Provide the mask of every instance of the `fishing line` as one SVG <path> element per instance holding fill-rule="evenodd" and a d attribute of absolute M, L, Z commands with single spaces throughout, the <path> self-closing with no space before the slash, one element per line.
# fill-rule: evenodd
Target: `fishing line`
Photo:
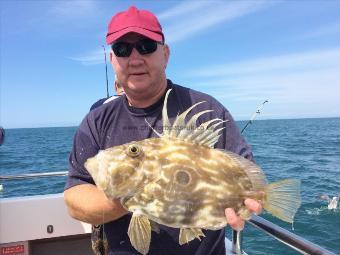
<path fill-rule="evenodd" d="M 109 94 L 108 83 L 108 78 L 107 67 L 106 52 L 105 47 L 106 46 L 102 45 L 104 52 L 105 65 L 106 79 L 106 86 L 107 98 L 109 98 Z"/>
<path fill-rule="evenodd" d="M 243 128 L 241 132 L 241 135 L 249 125 L 252 124 L 256 117 L 256 116 L 260 114 L 262 109 L 263 109 L 264 105 L 270 101 L 266 100 L 258 106 L 256 110 L 252 115 L 250 119 Z"/>

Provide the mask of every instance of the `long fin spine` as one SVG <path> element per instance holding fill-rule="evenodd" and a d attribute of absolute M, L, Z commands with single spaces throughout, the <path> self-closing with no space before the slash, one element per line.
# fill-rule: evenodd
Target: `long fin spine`
<path fill-rule="evenodd" d="M 164 101 L 164 103 L 162 111 L 163 125 L 163 132 L 162 136 L 169 136 L 170 132 L 170 130 L 169 132 L 171 126 L 170 123 L 167 111 L 167 107 L 168 97 L 172 89 L 169 89 L 166 93 Z"/>
<path fill-rule="evenodd" d="M 196 122 L 198 118 L 202 115 L 206 113 L 212 112 L 214 110 L 205 110 L 198 113 L 197 113 L 193 116 L 191 118 L 187 123 L 186 126 L 186 128 L 181 130 L 179 134 L 178 133 L 178 138 L 181 139 L 187 139 L 187 138 L 196 128 Z"/>
<path fill-rule="evenodd" d="M 200 126 L 195 128 L 193 132 L 185 139 L 188 140 L 194 140 L 203 133 L 204 133 L 204 132 L 206 128 L 205 126 L 209 125 L 209 124 L 217 121 L 221 119 L 216 118 L 211 120 L 210 120 L 201 124 Z"/>
<path fill-rule="evenodd" d="M 199 105 L 203 103 L 205 103 L 205 101 L 201 101 L 193 105 L 186 110 L 178 116 L 176 118 L 171 128 L 170 136 L 173 137 L 178 137 L 179 132 L 183 129 L 187 128 L 187 126 L 185 122 L 185 119 L 188 113 L 194 108 Z"/>
<path fill-rule="evenodd" d="M 213 131 L 213 133 L 206 137 L 206 138 L 200 143 L 203 144 L 207 145 L 211 147 L 210 145 L 212 141 L 213 141 L 215 137 L 220 137 L 220 131 L 221 131 L 226 128 L 224 127 L 217 129 Z"/>
<path fill-rule="evenodd" d="M 162 137 L 162 135 L 155 130 L 147 120 L 145 117 L 145 121 L 152 130 L 154 132 L 160 137 Z"/>
<path fill-rule="evenodd" d="M 201 144 L 205 144 L 202 141 L 207 137 L 212 134 L 214 134 L 215 128 L 222 123 L 223 123 L 223 120 L 219 119 L 217 119 L 217 123 L 213 124 L 210 124 L 212 123 L 208 121 L 204 123 L 201 125 L 203 130 L 201 134 L 194 139 L 193 139 L 196 143 Z"/>
<path fill-rule="evenodd" d="M 163 131 L 162 135 L 152 128 L 150 124 L 147 122 L 150 127 L 158 136 L 163 137 L 176 138 L 197 143 L 197 144 L 206 145 L 210 147 L 213 147 L 220 137 L 219 132 L 223 129 L 216 129 L 218 125 L 228 121 L 217 118 L 207 121 L 196 127 L 196 121 L 202 114 L 207 113 L 213 110 L 207 110 L 201 111 L 193 115 L 189 120 L 190 121 L 185 122 L 186 117 L 191 110 L 201 104 L 207 101 L 202 101 L 194 104 L 176 117 L 174 123 L 171 125 L 170 121 L 168 116 L 167 109 L 168 96 L 172 89 L 171 89 L 166 92 L 162 111 L 163 125 Z"/>

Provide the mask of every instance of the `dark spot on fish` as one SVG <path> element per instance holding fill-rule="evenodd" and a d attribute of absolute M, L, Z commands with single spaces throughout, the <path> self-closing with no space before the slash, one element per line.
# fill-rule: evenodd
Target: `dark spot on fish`
<path fill-rule="evenodd" d="M 181 171 L 181 170 L 176 172 L 176 177 L 175 175 L 176 182 L 182 185 L 187 185 L 190 181 L 190 175 L 185 171 Z"/>

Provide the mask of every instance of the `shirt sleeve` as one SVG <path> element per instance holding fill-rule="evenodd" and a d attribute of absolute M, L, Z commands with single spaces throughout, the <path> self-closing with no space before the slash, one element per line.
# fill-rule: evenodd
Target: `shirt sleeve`
<path fill-rule="evenodd" d="M 90 108 L 90 112 L 91 111 L 95 109 L 104 104 L 107 99 L 108 98 L 104 98 L 100 99 L 93 104 Z"/>
<path fill-rule="evenodd" d="M 84 184 L 95 184 L 89 172 L 85 169 L 84 164 L 88 158 L 93 156 L 97 154 L 99 150 L 99 138 L 96 126 L 95 127 L 94 115 L 90 112 L 84 119 L 77 130 L 74 137 L 72 149 L 70 153 L 69 160 L 69 171 L 65 187 L 65 190 L 77 185 Z"/>

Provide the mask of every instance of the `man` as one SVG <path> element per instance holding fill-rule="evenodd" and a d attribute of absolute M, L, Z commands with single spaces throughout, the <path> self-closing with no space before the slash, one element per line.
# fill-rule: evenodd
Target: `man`
<path fill-rule="evenodd" d="M 5 129 L 4 128 L 0 126 L 0 146 L 4 143 L 5 137 Z"/>
<path fill-rule="evenodd" d="M 197 107 L 193 110 L 192 115 L 203 109 L 214 109 L 214 112 L 204 114 L 197 121 L 201 123 L 214 118 L 228 119 L 227 126 L 215 147 L 232 151 L 251 159 L 252 155 L 250 148 L 245 142 L 228 111 L 218 102 L 208 95 L 177 85 L 166 79 L 165 71 L 170 53 L 169 47 L 164 43 L 165 39 L 162 29 L 157 19 L 151 12 L 131 7 L 126 11 L 114 15 L 109 24 L 106 42 L 112 45 L 110 56 L 111 63 L 125 94 L 117 99 L 90 112 L 82 122 L 75 136 L 73 148 L 70 157 L 70 170 L 64 193 L 65 199 L 70 215 L 75 218 L 95 225 L 104 223 L 104 230 L 109 243 L 109 254 L 138 254 L 131 245 L 127 234 L 128 226 L 131 216 L 122 206 L 119 201 L 111 201 L 106 198 L 103 192 L 97 189 L 91 177 L 84 167 L 84 162 L 90 157 L 94 156 L 99 150 L 133 141 L 145 139 L 155 135 L 145 122 L 146 119 L 155 130 L 159 130 L 162 124 L 161 113 L 165 94 L 168 89 L 173 88 L 168 100 L 168 114 L 171 122 L 180 113 L 198 101 L 207 101 L 205 108 Z M 178 243 L 179 230 L 160 225 L 160 233 L 152 233 L 150 249 L 148 254 L 225 254 L 224 239 L 224 229 L 217 231 L 204 231 L 206 236 L 201 241 L 195 240 L 181 246 Z M 239 230 L 243 228 L 244 223 L 231 208 L 225 210 L 228 223 L 233 228 Z M 261 210 L 261 205 L 254 200 L 246 199 L 245 203 L 249 210 L 258 214 Z"/>
<path fill-rule="evenodd" d="M 324 194 L 318 197 L 321 199 L 327 201 L 328 205 L 329 206 L 327 206 L 329 210 L 333 209 L 337 209 L 338 203 L 339 199 L 340 201 L 340 196 L 336 197 L 338 196 L 333 196 L 332 199 L 326 194 Z"/>

